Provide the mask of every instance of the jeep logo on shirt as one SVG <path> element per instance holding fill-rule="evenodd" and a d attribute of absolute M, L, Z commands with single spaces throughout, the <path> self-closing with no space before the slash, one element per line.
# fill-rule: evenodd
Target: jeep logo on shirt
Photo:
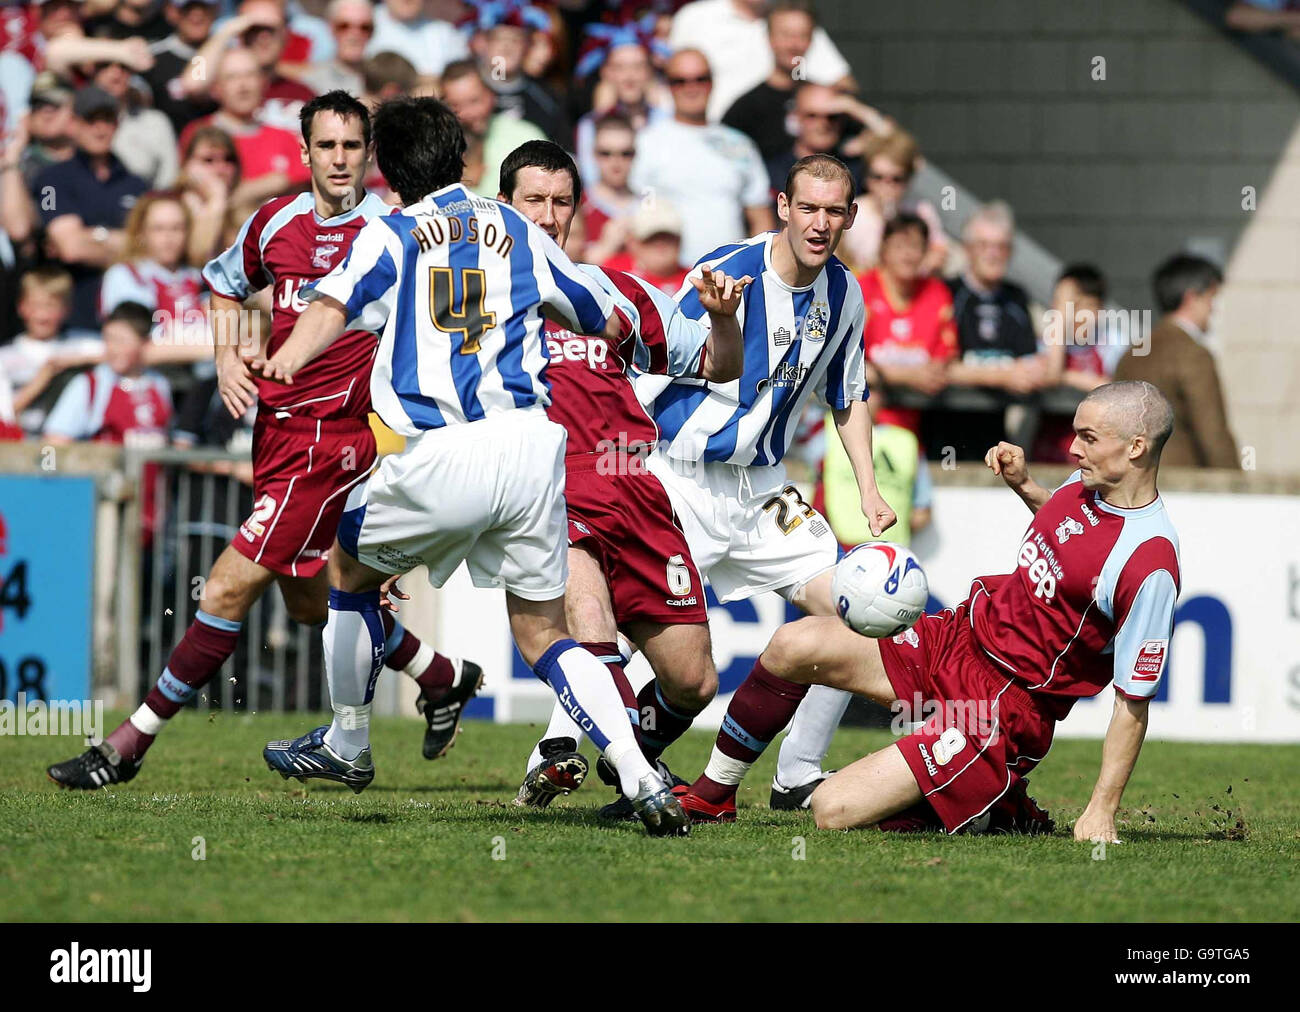
<path fill-rule="evenodd" d="M 1021 546 L 1018 558 L 1018 566 L 1027 570 L 1028 579 L 1035 587 L 1035 597 L 1050 601 L 1054 598 L 1057 580 L 1047 559 L 1040 554 L 1038 546 L 1031 540 L 1027 539 Z"/>
<path fill-rule="evenodd" d="M 567 331 L 547 335 L 547 345 L 549 356 L 552 360 L 560 360 L 576 362 L 585 362 L 591 370 L 607 370 L 609 366 L 609 345 L 602 339 L 575 335 Z"/>

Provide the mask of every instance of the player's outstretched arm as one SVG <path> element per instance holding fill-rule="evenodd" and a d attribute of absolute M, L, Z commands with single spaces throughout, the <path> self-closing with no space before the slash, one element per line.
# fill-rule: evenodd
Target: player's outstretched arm
<path fill-rule="evenodd" d="M 266 379 L 291 385 L 295 374 L 304 366 L 325 351 L 345 330 L 347 319 L 343 305 L 331 297 L 318 292 L 316 297 L 298 319 L 290 336 L 269 360 L 258 359 L 253 362 L 253 369 L 259 371 Z"/>
<path fill-rule="evenodd" d="M 690 279 L 710 320 L 710 332 L 705 347 L 705 362 L 700 374 L 702 379 L 722 383 L 738 379 L 742 374 L 744 366 L 744 340 L 737 316 L 744 290 L 754 279 L 748 275 L 736 280 L 723 271 L 705 271 Z"/>
<path fill-rule="evenodd" d="M 845 408 L 834 408 L 833 414 L 838 434 L 851 463 L 861 496 L 861 508 L 873 535 L 878 537 L 895 524 L 897 520 L 895 512 L 882 497 L 877 487 L 874 471 L 871 422 L 866 401 L 854 400 Z"/>
<path fill-rule="evenodd" d="M 1115 826 L 1115 817 L 1126 785 L 1136 764 L 1148 728 L 1149 699 L 1130 699 L 1117 692 L 1113 714 L 1103 744 L 1101 770 L 1090 801 L 1074 827 L 1074 839 L 1082 841 L 1120 843 Z"/>
<path fill-rule="evenodd" d="M 1004 440 L 988 451 L 984 459 L 987 466 L 997 475 L 1022 499 L 1032 512 L 1037 512 L 1051 495 L 1051 491 L 1034 482 L 1029 474 L 1023 449 Z"/>

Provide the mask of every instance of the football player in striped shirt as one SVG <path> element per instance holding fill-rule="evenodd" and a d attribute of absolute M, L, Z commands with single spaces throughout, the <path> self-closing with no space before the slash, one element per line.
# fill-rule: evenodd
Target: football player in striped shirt
<path fill-rule="evenodd" d="M 258 404 L 253 443 L 254 509 L 209 572 L 196 616 L 140 707 L 101 743 L 47 771 L 63 787 L 89 789 L 132 779 L 161 728 L 216 674 L 236 648 L 243 621 L 256 600 L 274 583 L 278 584 L 291 619 L 319 626 L 327 617 L 326 560 L 348 491 L 365 477 L 375 460 L 375 441 L 367 420 L 371 408 L 367 378 L 376 348 L 373 334 L 353 329 L 301 374 L 292 388 L 260 380 L 248 371 L 239 324 L 243 300 L 268 285 L 274 292 L 270 349 L 284 343 L 305 305 L 298 294 L 306 282 L 324 276 L 343 259 L 364 221 L 392 210 L 362 186 L 370 155 L 371 118 L 365 106 L 344 91 L 334 91 L 310 101 L 302 111 L 303 161 L 311 170 L 311 190 L 270 200 L 248 218 L 233 245 L 205 267 L 204 278 L 211 291 L 218 381 L 223 400 L 235 418 Z M 434 759 L 452 745 L 462 706 L 481 682 L 481 670 L 471 662 L 445 658 L 385 615 L 388 644 L 385 662 L 416 680 L 427 725 L 423 754 Z"/>
<path fill-rule="evenodd" d="M 392 577 L 424 564 L 438 587 L 464 561 L 476 586 L 504 588 L 511 631 L 521 654 L 616 769 L 623 789 L 651 835 L 681 835 L 690 829 L 685 811 L 641 752 L 616 687 L 604 665 L 569 636 L 564 607 L 568 526 L 564 498 L 566 430 L 547 418 L 545 319 L 576 332 L 618 339 L 626 326 L 609 294 L 575 266 L 542 230 L 508 205 L 478 197 L 462 185 L 466 140 L 454 115 L 434 98 L 386 102 L 374 115 L 374 136 L 380 169 L 406 205 L 402 213 L 368 220 L 341 266 L 302 293 L 311 304 L 284 345 L 259 368 L 266 377 L 288 384 L 351 325 L 381 334 L 371 381 L 371 399 L 384 421 L 408 441 L 350 495 L 329 562 L 332 588 L 323 648 L 335 720 L 296 740 L 270 743 L 263 754 L 271 769 L 301 779 L 321 775 L 361 790 L 375 777 L 368 730 L 373 689 L 386 655 L 379 589 Z"/>
<path fill-rule="evenodd" d="M 862 512 L 876 536 L 895 522 L 895 515 L 878 491 L 874 475 L 864 369 L 864 309 L 861 290 L 850 271 L 832 255 L 854 216 L 854 180 L 845 165 L 830 155 L 812 155 L 792 166 L 777 205 L 783 228 L 720 249 L 701 260 L 691 274 L 713 269 L 757 279 L 745 289 L 739 314 L 744 335 L 744 370 L 739 380 L 724 384 L 685 378 L 638 377 L 638 394 L 649 404 L 660 431 L 659 447 L 647 464 L 667 489 L 698 565 L 723 603 L 774 590 L 809 614 L 834 615 L 829 584 L 839 548 L 828 524 L 787 479 L 783 463 L 805 404 L 815 395 L 827 402 L 858 483 Z M 702 776 L 682 798 L 693 819 L 734 819 L 735 753 L 755 745 L 743 726 L 732 724 Z M 805 700 L 807 734 L 798 744 L 796 776 L 774 785 L 774 795 L 821 778 L 820 764 L 842 713 L 839 695 L 827 688 Z M 757 705 L 784 707 L 792 693 L 803 697 L 804 689 L 755 672 Z M 682 312 L 697 319 L 705 313 L 693 286 L 679 296 Z"/>
<path fill-rule="evenodd" d="M 566 592 L 566 611 L 572 632 L 609 667 L 640 735 L 643 752 L 667 781 L 674 778 L 659 758 L 716 694 L 718 679 L 712 659 L 703 584 L 662 484 L 644 468 L 643 459 L 658 439 L 654 422 L 637 399 L 629 374 L 632 369 L 725 382 L 739 378 L 743 363 L 742 336 L 735 317 L 748 278 L 731 279 L 720 272 L 696 277 L 694 284 L 709 323 L 689 319 L 670 298 L 648 282 L 620 271 L 588 267 L 583 269 L 614 298 L 632 325 L 614 342 L 604 335 L 582 336 L 548 322 L 550 417 L 567 429 L 566 474 L 570 574 Z M 582 191 L 576 163 L 551 141 L 529 141 L 510 154 L 502 164 L 499 195 L 564 247 Z M 516 804 L 539 807 L 580 785 L 587 772 L 586 760 L 577 750 L 584 733 L 557 703 L 548 729 L 531 755 Z M 643 651 L 656 676 L 636 695 L 627 680 L 617 642 L 620 629 Z M 629 799 L 623 797 L 601 811 L 606 818 L 636 818 Z M 601 766 L 602 778 L 617 781 Z"/>

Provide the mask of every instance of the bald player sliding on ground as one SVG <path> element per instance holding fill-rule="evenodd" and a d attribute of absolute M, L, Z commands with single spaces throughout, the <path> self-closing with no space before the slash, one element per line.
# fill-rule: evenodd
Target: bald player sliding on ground
<path fill-rule="evenodd" d="M 1074 827 L 1075 839 L 1116 841 L 1115 814 L 1146 734 L 1149 706 L 1165 669 L 1180 579 L 1177 537 L 1156 486 L 1160 454 L 1173 428 L 1169 402 L 1148 382 L 1122 382 L 1096 388 L 1076 410 L 1072 454 L 1079 468 L 1053 493 L 1030 479 L 1022 449 L 1005 442 L 987 452 L 986 462 L 1035 514 L 1019 546 L 1013 572 L 974 579 L 967 599 L 953 609 L 924 617 L 909 631 L 884 641 L 860 637 L 834 618 L 810 617 L 780 628 L 755 667 L 799 687 L 825 683 L 888 705 L 924 700 L 927 719 L 915 732 L 833 774 L 812 793 L 811 805 L 818 827 L 842 829 L 877 825 L 885 829 L 1049 829 L 1051 824 L 1024 792 L 1025 777 L 1048 752 L 1055 728 L 1079 698 L 1095 696 L 1114 681 L 1114 711 L 1102 749 L 1101 770 L 1090 801 Z M 793 714 L 797 695 L 778 713 L 771 696 L 749 699 L 744 685 L 732 700 L 726 719 L 753 741 L 768 742 Z M 715 753 L 736 785 L 759 753 L 736 754 L 735 736 L 719 735 Z"/>

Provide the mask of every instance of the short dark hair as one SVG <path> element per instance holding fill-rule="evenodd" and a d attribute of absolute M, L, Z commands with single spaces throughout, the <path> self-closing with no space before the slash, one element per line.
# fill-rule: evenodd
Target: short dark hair
<path fill-rule="evenodd" d="M 1093 298 L 1104 304 L 1107 297 L 1107 281 L 1101 270 L 1092 264 L 1084 263 L 1075 263 L 1063 268 L 1056 280 L 1057 285 L 1066 280 L 1072 281 L 1079 290 L 1082 295 Z"/>
<path fill-rule="evenodd" d="M 364 60 L 361 68 L 364 88 L 369 94 L 376 94 L 389 85 L 396 85 L 401 92 L 408 92 L 416 86 L 419 76 L 417 70 L 406 58 L 395 52 L 382 51 Z"/>
<path fill-rule="evenodd" d="M 1152 281 L 1154 294 L 1159 309 L 1164 313 L 1173 312 L 1179 308 L 1187 292 L 1202 293 L 1211 287 L 1223 283 L 1223 272 L 1214 264 L 1205 258 L 1189 254 L 1179 253 L 1169 258 L 1156 269 Z"/>
<path fill-rule="evenodd" d="M 499 191 L 511 200 L 517 181 L 517 174 L 522 168 L 536 167 L 550 173 L 566 171 L 570 174 L 573 184 L 575 206 L 581 201 L 582 185 L 580 175 L 572 157 L 559 144 L 546 140 L 530 140 L 511 151 L 502 162 L 499 180 Z"/>
<path fill-rule="evenodd" d="M 150 337 L 153 327 L 153 313 L 145 306 L 135 301 L 125 301 L 116 306 L 104 319 L 102 326 L 115 322 L 120 322 L 125 324 L 142 339 L 146 340 Z"/>
<path fill-rule="evenodd" d="M 928 244 L 930 235 L 930 230 L 926 221 L 916 213 L 908 211 L 899 211 L 896 215 L 887 221 L 883 228 L 881 242 L 882 244 L 894 234 L 908 230 L 914 230 L 919 231 L 924 241 Z"/>
<path fill-rule="evenodd" d="M 391 188 L 396 191 L 405 204 L 413 204 L 428 194 L 460 181 L 463 177 L 466 143 L 463 131 L 456 117 L 442 102 L 430 97 L 401 97 L 382 103 L 374 113 L 373 128 L 376 158 L 380 169 Z"/>
<path fill-rule="evenodd" d="M 365 147 L 370 147 L 372 133 L 370 114 L 365 105 L 345 90 L 336 89 L 317 96 L 303 105 L 300 114 L 300 128 L 304 143 L 311 147 L 311 130 L 315 114 L 322 112 L 333 112 L 345 120 L 354 117 L 358 118 L 361 123 Z"/>
<path fill-rule="evenodd" d="M 776 0 L 768 4 L 765 14 L 766 23 L 770 26 L 773 16 L 782 13 L 800 13 L 805 15 L 811 20 L 814 27 L 818 26 L 819 22 L 815 6 L 812 0 Z"/>
<path fill-rule="evenodd" d="M 833 155 L 822 153 L 802 157 L 794 163 L 787 175 L 783 191 L 788 199 L 792 199 L 795 181 L 799 175 L 804 174 L 823 179 L 842 179 L 848 185 L 848 196 L 847 203 L 851 205 L 856 197 L 856 183 L 851 172 L 845 164 Z"/>
<path fill-rule="evenodd" d="M 483 79 L 483 74 L 477 62 L 472 58 L 464 58 L 452 61 L 444 67 L 440 80 L 444 88 L 448 84 L 465 77 L 476 77 L 486 88 L 487 82 Z"/>

